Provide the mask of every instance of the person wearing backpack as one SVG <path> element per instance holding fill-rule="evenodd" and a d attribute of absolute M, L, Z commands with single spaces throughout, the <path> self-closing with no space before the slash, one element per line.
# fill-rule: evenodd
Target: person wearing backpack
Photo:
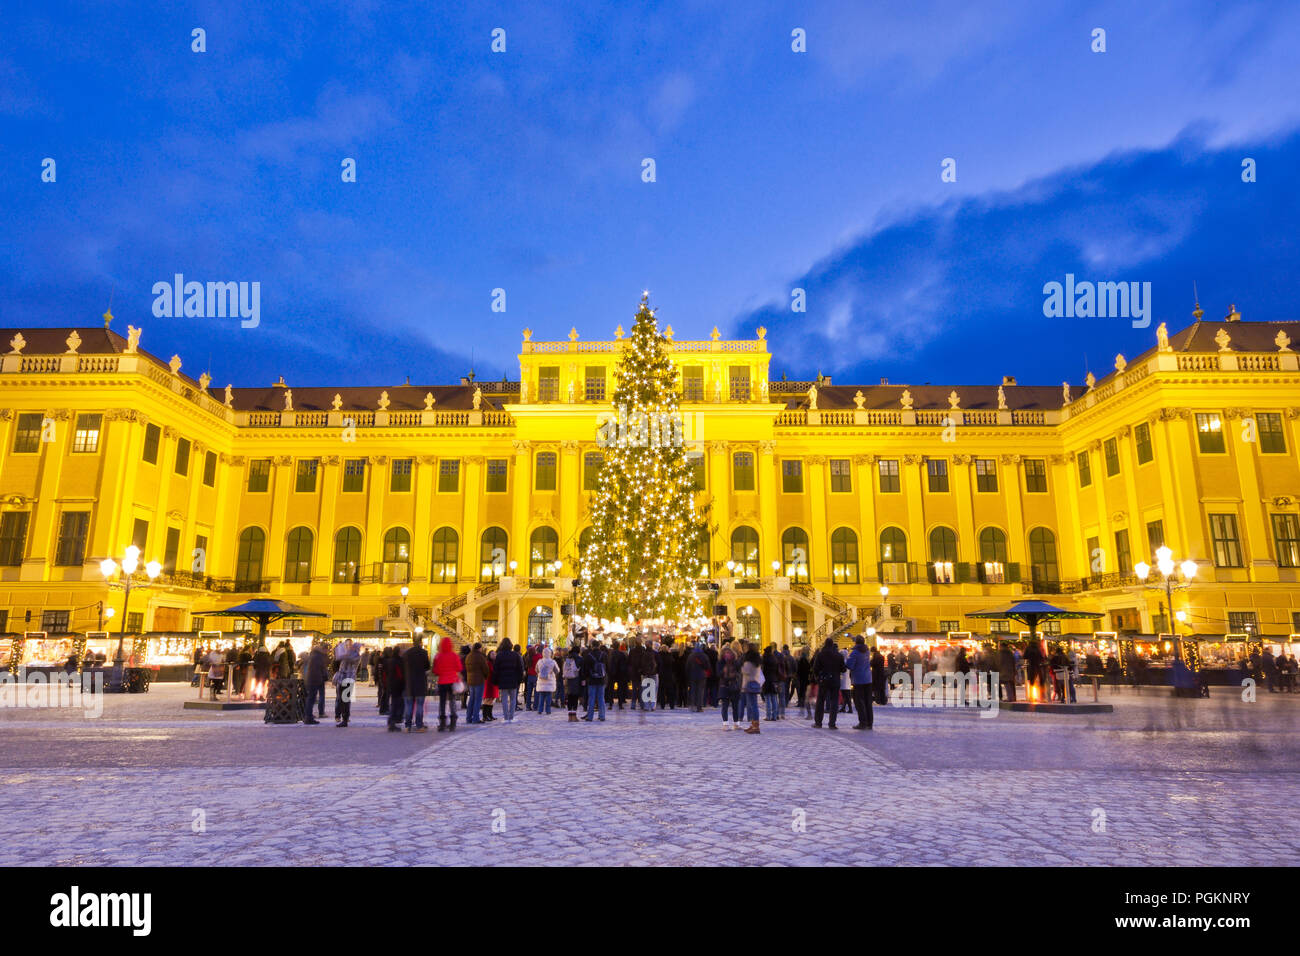
<path fill-rule="evenodd" d="M 592 640 L 582 660 L 584 673 L 587 684 L 587 715 L 582 719 L 590 723 L 599 711 L 599 721 L 604 722 L 606 718 L 605 711 L 605 690 L 607 678 L 607 660 L 604 650 L 599 641 Z"/>
<path fill-rule="evenodd" d="M 553 658 L 550 646 L 543 648 L 541 658 L 537 664 L 537 675 L 536 691 L 537 695 L 536 708 L 539 715 L 550 715 L 552 699 L 556 689 L 559 666 Z"/>
<path fill-rule="evenodd" d="M 580 657 L 577 648 L 570 648 L 565 655 L 563 663 L 563 676 L 568 708 L 569 722 L 578 722 L 577 710 L 581 689 L 581 669 L 579 665 Z"/>

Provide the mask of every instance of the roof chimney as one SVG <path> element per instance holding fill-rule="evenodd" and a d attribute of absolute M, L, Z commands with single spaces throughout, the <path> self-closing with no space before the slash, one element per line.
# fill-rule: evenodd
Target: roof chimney
<path fill-rule="evenodd" d="M 1002 383 L 1003 386 L 1015 386 L 1017 383 L 1015 376 L 1003 376 Z"/>

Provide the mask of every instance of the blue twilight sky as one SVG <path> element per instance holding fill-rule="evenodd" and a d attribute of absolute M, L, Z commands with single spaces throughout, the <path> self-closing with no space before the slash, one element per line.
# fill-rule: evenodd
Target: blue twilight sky
<path fill-rule="evenodd" d="M 363 3 L 60 3 L 10 8 L 0 42 L 0 326 L 97 325 L 111 294 L 117 329 L 142 324 L 144 348 L 234 384 L 367 384 L 452 382 L 473 363 L 482 377 L 515 376 L 521 328 L 539 338 L 607 338 L 631 317 L 643 287 L 678 337 L 745 336 L 766 325 L 776 375 L 832 374 L 838 382 L 995 382 L 1012 373 L 1024 384 L 1077 381 L 1153 344 L 1155 322 L 1189 322 L 1194 280 L 1209 318 L 1236 304 L 1247 320 L 1298 318 L 1297 224 L 1300 220 L 1300 3 L 930 3 Z M 1154 324 L 1139 331 L 1126 319 L 1044 319 L 1042 286 L 1070 272 L 1082 279 L 1151 281 Z M 193 280 L 261 282 L 261 326 L 242 330 L 237 319 L 154 318 L 152 285 L 179 272 Z M 807 289 L 807 313 L 789 311 L 793 287 Z M 1256 159 L 1258 182 L 1242 183 L 1242 158 Z M 957 182 L 940 182 L 940 163 L 957 159 Z M 357 183 L 341 181 L 343 158 L 356 158 Z M 192 28 L 205 29 L 207 52 L 191 52 Z M 806 30 L 807 53 L 791 51 L 792 29 Z M 56 182 L 40 181 L 44 158 L 56 159 Z M 491 52 L 491 32 L 506 30 L 506 53 Z M 656 160 L 657 182 L 642 182 L 643 158 Z M 506 289 L 506 313 L 492 311 L 492 289 Z M 1095 27 L 1106 29 L 1106 53 L 1091 52 Z"/>

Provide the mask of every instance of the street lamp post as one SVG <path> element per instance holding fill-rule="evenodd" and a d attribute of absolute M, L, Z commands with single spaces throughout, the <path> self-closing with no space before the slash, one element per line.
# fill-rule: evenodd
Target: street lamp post
<path fill-rule="evenodd" d="M 882 621 L 886 614 L 887 598 L 889 593 L 889 589 L 887 585 L 882 585 L 879 590 L 881 597 L 881 617 Z"/>
<path fill-rule="evenodd" d="M 1165 600 L 1162 605 L 1162 615 L 1173 633 L 1175 640 L 1176 655 L 1182 659 L 1181 637 L 1177 632 L 1172 604 L 1173 579 L 1176 569 L 1180 571 L 1184 579 L 1182 587 L 1189 587 L 1198 569 L 1196 562 L 1190 559 L 1185 560 L 1178 566 L 1174 562 L 1172 550 L 1165 546 L 1156 550 L 1157 566 L 1164 580 Z M 1140 562 L 1134 566 L 1134 572 L 1138 579 L 1145 584 L 1152 568 L 1144 562 Z M 1178 620 L 1185 620 L 1184 612 L 1179 612 Z"/>
<path fill-rule="evenodd" d="M 125 631 L 129 617 L 129 604 L 134 574 L 139 568 L 140 549 L 133 544 L 127 548 L 120 565 L 111 558 L 105 558 L 100 565 L 101 571 L 105 577 L 110 579 L 121 570 L 124 590 L 124 604 L 121 625 L 119 631 L 119 642 L 105 692 L 122 692 L 124 688 L 124 645 Z M 151 583 L 161 572 L 161 564 L 156 561 L 150 561 L 145 566 L 146 573 Z"/>

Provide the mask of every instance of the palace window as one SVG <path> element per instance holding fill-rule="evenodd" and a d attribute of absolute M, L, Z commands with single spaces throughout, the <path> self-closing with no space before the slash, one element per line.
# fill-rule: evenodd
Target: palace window
<path fill-rule="evenodd" d="M 504 493 L 507 489 L 507 459 L 489 459 L 486 463 L 486 481 L 485 490 L 489 493 Z"/>
<path fill-rule="evenodd" d="M 70 618 L 70 610 L 44 610 L 42 614 L 41 629 L 49 634 L 68 633 Z M 127 628 L 133 633 L 137 633 L 140 628 Z"/>
<path fill-rule="evenodd" d="M 388 530 L 384 537 L 382 575 L 384 584 L 406 584 L 410 579 L 410 535 L 403 527 L 395 527 Z"/>
<path fill-rule="evenodd" d="M 188 473 L 191 444 L 189 440 L 184 438 L 179 438 L 177 441 L 174 469 L 175 474 L 187 477 Z"/>
<path fill-rule="evenodd" d="M 751 492 L 755 490 L 754 456 L 752 452 L 741 452 L 733 453 L 733 491 Z"/>
<path fill-rule="evenodd" d="M 443 493 L 456 493 L 459 488 L 459 481 L 460 459 L 439 459 L 438 492 Z"/>
<path fill-rule="evenodd" d="M 90 516 L 89 511 L 72 511 L 61 514 L 55 564 L 59 566 L 78 566 L 83 564 L 85 559 L 85 548 Z"/>
<path fill-rule="evenodd" d="M 265 535 L 259 527 L 249 527 L 242 532 L 238 542 L 236 572 L 235 578 L 238 585 L 245 586 L 256 584 L 260 586 L 262 575 L 262 565 L 265 541 Z"/>
<path fill-rule="evenodd" d="M 535 578 L 548 577 L 555 573 L 552 565 L 558 560 L 558 533 L 552 528 L 544 526 L 535 529 L 530 538 L 530 576 Z"/>
<path fill-rule="evenodd" d="M 809 583 L 809 540 L 805 531 L 797 527 L 791 527 L 782 534 L 782 573 L 796 583 Z"/>
<path fill-rule="evenodd" d="M 1144 464 L 1150 462 L 1153 458 L 1153 452 L 1150 429 L 1148 423 L 1141 423 L 1135 427 L 1134 432 L 1136 455 L 1138 464 Z"/>
<path fill-rule="evenodd" d="M 1260 452 L 1268 454 L 1285 454 L 1287 450 L 1282 416 L 1278 413 L 1258 413 L 1256 417 L 1256 426 Z"/>
<path fill-rule="evenodd" d="M 204 485 L 211 487 L 215 486 L 217 459 L 216 453 L 210 451 L 205 453 L 203 480 Z"/>
<path fill-rule="evenodd" d="M 405 493 L 411 491 L 412 481 L 413 459 L 409 458 L 392 459 L 390 473 L 390 493 Z"/>
<path fill-rule="evenodd" d="M 488 582 L 497 580 L 506 574 L 506 560 L 508 539 L 505 531 L 498 527 L 487 528 L 482 534 L 480 549 L 480 577 L 482 581 Z"/>
<path fill-rule="evenodd" d="M 1162 520 L 1156 520 L 1147 523 L 1146 527 L 1149 551 L 1148 556 L 1151 562 L 1154 562 L 1156 553 L 1165 543 L 1165 539 Z"/>
<path fill-rule="evenodd" d="M 729 397 L 732 402 L 748 402 L 750 398 L 750 369 L 746 366 L 732 366 L 729 370 Z"/>
<path fill-rule="evenodd" d="M 605 402 L 606 390 L 606 369 L 602 366 L 588 366 L 585 370 L 585 382 L 584 395 L 587 402 Z"/>
<path fill-rule="evenodd" d="M 598 452 L 585 452 L 583 458 L 583 491 L 596 491 L 599 487 L 599 475 L 604 463 L 604 456 Z"/>
<path fill-rule="evenodd" d="M 1048 529 L 1039 527 L 1032 530 L 1029 535 L 1029 554 L 1031 566 L 1031 577 L 1034 584 L 1058 582 L 1059 578 L 1056 543 L 1054 533 Z"/>
<path fill-rule="evenodd" d="M 998 491 L 997 465 L 995 459 L 976 459 L 975 463 L 976 477 L 976 488 L 977 492 L 994 493 Z"/>
<path fill-rule="evenodd" d="M 193 551 L 191 555 L 191 563 L 190 572 L 197 574 L 202 574 L 206 572 L 206 559 L 208 548 L 208 536 L 203 534 L 198 534 L 195 538 L 195 543 Z"/>
<path fill-rule="evenodd" d="M 0 566 L 15 567 L 21 566 L 25 552 L 25 544 L 30 514 L 25 511 L 13 511 L 0 514 Z"/>
<path fill-rule="evenodd" d="M 756 530 L 747 526 L 739 526 L 731 535 L 731 559 L 734 563 L 731 574 L 736 577 L 750 579 L 757 578 L 759 574 L 759 537 Z"/>
<path fill-rule="evenodd" d="M 318 467 L 318 459 L 302 459 L 297 462 L 297 469 L 295 491 L 301 493 L 314 493 L 316 489 L 316 482 Z"/>
<path fill-rule="evenodd" d="M 696 491 L 704 490 L 706 486 L 705 459 L 703 452 L 697 451 L 687 451 L 686 456 L 686 465 L 690 475 L 692 489 Z"/>
<path fill-rule="evenodd" d="M 895 459 L 882 459 L 877 462 L 880 488 L 880 493 L 899 493 L 901 489 L 899 466 L 899 461 Z"/>
<path fill-rule="evenodd" d="M 333 581 L 340 583 L 359 583 L 360 576 L 362 536 L 358 528 L 352 527 L 345 527 L 336 532 Z"/>
<path fill-rule="evenodd" d="M 1108 438 L 1103 443 L 1103 451 L 1106 473 L 1108 477 L 1113 477 L 1119 474 L 1120 470 L 1120 464 L 1118 450 L 1118 443 L 1116 438 Z"/>
<path fill-rule="evenodd" d="M 18 416 L 13 449 L 14 454 L 30 454 L 39 452 L 42 440 L 45 417 L 42 413 L 25 413 Z"/>
<path fill-rule="evenodd" d="M 831 538 L 831 560 L 832 582 L 836 584 L 857 584 L 859 579 L 858 543 L 856 534 L 852 529 L 841 527 L 833 532 Z"/>
<path fill-rule="evenodd" d="M 441 583 L 457 581 L 458 545 L 458 534 L 452 527 L 442 527 L 434 533 L 432 541 L 432 559 L 430 573 L 431 581 Z"/>
<path fill-rule="evenodd" d="M 312 530 L 305 527 L 291 529 L 287 538 L 284 577 L 285 583 L 309 583 L 311 579 L 311 562 L 314 537 Z"/>
<path fill-rule="evenodd" d="M 1199 449 L 1202 454 L 1223 454 L 1226 450 L 1221 418 L 1218 413 L 1196 413 L 1195 418 Z"/>
<path fill-rule="evenodd" d="M 538 402 L 555 402 L 559 400 L 559 382 L 560 378 L 558 366 L 539 367 L 538 390 Z"/>
<path fill-rule="evenodd" d="M 1300 518 L 1293 514 L 1275 514 L 1271 515 L 1278 566 L 1288 568 L 1300 568 Z"/>
<path fill-rule="evenodd" d="M 906 536 L 902 530 L 895 527 L 890 527 L 883 530 L 880 536 L 880 561 L 887 563 L 907 563 L 907 543 Z"/>
<path fill-rule="evenodd" d="M 177 527 L 168 527 L 166 532 L 163 562 L 163 569 L 170 574 L 175 571 L 179 552 L 181 530 Z"/>
<path fill-rule="evenodd" d="M 933 493 L 945 493 L 949 491 L 948 470 L 948 459 L 931 458 L 926 461 L 928 484 L 928 490 Z"/>
<path fill-rule="evenodd" d="M 342 492 L 347 493 L 359 493 L 364 492 L 365 480 L 366 458 L 354 458 L 344 460 L 342 482 Z"/>
<path fill-rule="evenodd" d="M 557 455 L 553 452 L 538 452 L 535 461 L 535 490 L 540 492 L 547 491 L 555 491 L 557 486 Z"/>
<path fill-rule="evenodd" d="M 984 583 L 997 584 L 1004 583 L 1007 560 L 1006 534 L 1000 529 L 995 527 L 989 527 L 980 532 L 979 538 L 980 560 Z"/>
<path fill-rule="evenodd" d="M 830 470 L 831 493 L 852 493 L 851 463 L 850 459 L 831 459 L 829 464 Z"/>
<path fill-rule="evenodd" d="M 133 546 L 143 552 L 147 549 L 147 543 L 149 524 L 148 519 L 136 518 L 133 523 L 132 536 L 131 542 Z"/>
<path fill-rule="evenodd" d="M 161 434 L 161 430 L 158 425 L 150 423 L 145 426 L 145 432 L 142 455 L 143 461 L 152 464 L 157 464 Z"/>
<path fill-rule="evenodd" d="M 932 529 L 929 538 L 932 580 L 936 583 L 949 584 L 956 580 L 956 571 L 958 562 L 956 534 L 951 528 L 940 526 Z"/>
<path fill-rule="evenodd" d="M 1042 459 L 1024 459 L 1025 488 L 1027 493 L 1047 493 L 1047 486 L 1046 460 Z"/>
<path fill-rule="evenodd" d="M 332 619 L 332 628 L 336 631 L 350 631 L 354 630 L 354 623 L 352 619 Z"/>
<path fill-rule="evenodd" d="M 683 401 L 692 402 L 703 402 L 705 397 L 704 380 L 704 368 L 700 366 L 683 366 L 682 371 L 682 395 Z"/>
<path fill-rule="evenodd" d="M 1238 532 L 1237 518 L 1236 514 L 1209 514 L 1209 521 L 1215 564 L 1219 567 L 1239 568 L 1243 566 L 1242 556 Z"/>
<path fill-rule="evenodd" d="M 250 459 L 249 466 L 247 489 L 248 493 L 258 493 L 267 492 L 269 488 L 269 479 L 271 471 L 271 459 Z"/>
<path fill-rule="evenodd" d="M 72 449 L 73 453 L 95 453 L 98 449 L 102 420 L 102 414 L 79 414 L 76 420 Z"/>
<path fill-rule="evenodd" d="M 803 462 L 799 459 L 782 459 L 782 493 L 802 494 L 803 490 Z"/>
<path fill-rule="evenodd" d="M 1081 451 L 1076 454 L 1076 460 L 1079 488 L 1090 487 L 1092 480 L 1090 465 L 1090 454 L 1086 451 Z"/>
<path fill-rule="evenodd" d="M 1133 566 L 1128 529 L 1121 529 L 1116 531 L 1114 535 L 1116 554 L 1117 569 L 1120 573 L 1125 574 L 1132 572 Z"/>
<path fill-rule="evenodd" d="M 1258 631 L 1258 621 L 1257 612 L 1251 611 L 1228 611 L 1228 627 L 1229 633 L 1244 633 L 1254 637 Z"/>

